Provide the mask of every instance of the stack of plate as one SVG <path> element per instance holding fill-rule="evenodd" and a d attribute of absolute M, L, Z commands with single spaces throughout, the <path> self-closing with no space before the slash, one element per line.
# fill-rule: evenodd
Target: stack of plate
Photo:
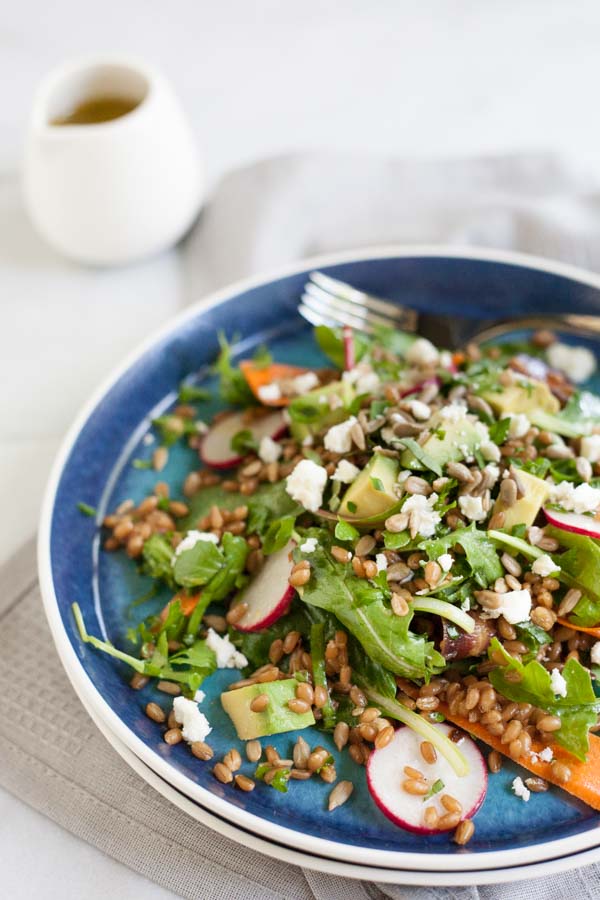
<path fill-rule="evenodd" d="M 96 521 L 82 518 L 76 503 L 82 499 L 98 508 L 98 522 L 128 496 L 140 501 L 157 481 L 156 473 L 130 465 L 135 457 L 149 458 L 152 448 L 145 439 L 152 419 L 173 404 L 181 380 L 197 371 L 212 385 L 207 366 L 217 351 L 217 331 L 241 335 L 243 353 L 268 340 L 276 358 L 309 366 L 321 363 L 309 332 L 295 310 L 307 273 L 316 267 L 370 292 L 423 309 L 465 313 L 465 302 L 474 316 L 489 317 L 545 311 L 591 313 L 600 311 L 600 279 L 576 270 L 517 255 L 429 248 L 386 248 L 379 252 L 313 260 L 275 277 L 235 286 L 187 311 L 147 343 L 117 371 L 90 402 L 66 438 L 48 488 L 40 530 L 40 578 L 47 615 L 62 662 L 85 707 L 112 745 L 140 775 L 173 803 L 217 831 L 265 853 L 305 867 L 358 878 L 408 884 L 460 885 L 530 878 L 600 860 L 600 816 L 558 789 L 535 795 L 525 804 L 509 788 L 519 768 L 509 763 L 491 780 L 486 801 L 475 818 L 476 834 L 466 847 L 459 848 L 445 835 L 425 837 L 397 829 L 377 809 L 368 795 L 363 770 L 332 746 L 339 776 L 353 781 L 356 789 L 348 802 L 330 814 L 325 807 L 329 788 L 321 782 L 294 782 L 286 795 L 260 784 L 249 794 L 217 782 L 209 764 L 196 759 L 185 745 L 167 746 L 159 727 L 144 715 L 144 707 L 150 699 L 166 700 L 150 686 L 133 693 L 124 667 L 80 641 L 70 610 L 74 596 L 79 601 L 89 631 L 124 647 L 130 601 L 148 590 L 148 582 L 123 555 L 102 553 Z M 219 693 L 236 674 L 222 670 L 204 684 L 207 696 L 202 705 L 214 729 L 209 739 L 218 758 L 238 742 L 219 701 Z M 189 447 L 175 447 L 161 477 L 177 488 L 188 470 L 197 464 Z M 280 735 L 272 741 L 284 757 L 290 756 L 291 735 Z M 313 743 L 328 744 L 328 737 L 315 731 Z M 208 417 L 218 406 L 206 403 L 201 412 Z M 135 610 L 136 615 L 153 611 L 151 603 Z"/>

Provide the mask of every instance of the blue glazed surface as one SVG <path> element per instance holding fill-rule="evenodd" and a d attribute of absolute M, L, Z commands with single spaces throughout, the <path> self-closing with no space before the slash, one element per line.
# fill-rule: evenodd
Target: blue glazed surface
<path fill-rule="evenodd" d="M 183 378 L 204 368 L 217 354 L 217 330 L 238 334 L 249 346 L 267 340 L 276 359 L 313 366 L 322 361 L 307 328 L 295 311 L 306 271 L 253 289 L 187 321 L 152 347 L 105 395 L 80 432 L 61 476 L 52 518 L 51 535 L 52 575 L 63 625 L 86 673 L 121 720 L 149 746 L 184 774 L 227 802 L 283 826 L 330 840 L 384 850 L 476 854 L 483 851 L 518 848 L 573 835 L 598 827 L 600 816 L 558 790 L 533 796 L 527 805 L 512 795 L 509 784 L 520 770 L 508 762 L 499 774 L 491 777 L 486 801 L 476 817 L 476 834 L 468 849 L 459 850 L 446 836 L 418 837 L 393 826 L 377 809 L 366 791 L 364 772 L 336 750 L 327 736 L 315 731 L 309 741 L 330 747 L 340 778 L 350 778 L 357 787 L 350 801 L 331 815 L 325 810 L 329 786 L 316 781 L 292 783 L 286 796 L 261 784 L 249 795 L 219 784 L 210 773 L 210 765 L 194 758 L 185 745 L 168 747 L 161 738 L 161 729 L 144 715 L 143 708 L 151 697 L 166 707 L 168 698 L 149 687 L 138 693 L 127 687 L 128 670 L 79 641 L 70 612 L 71 602 L 78 600 L 90 633 L 107 635 L 116 645 L 128 650 L 125 632 L 137 617 L 156 611 L 169 596 L 163 594 L 128 614 L 128 605 L 151 586 L 128 559 L 101 552 L 95 522 L 77 511 L 78 500 L 110 510 L 128 496 L 139 502 L 157 480 L 156 472 L 132 468 L 131 459 L 150 456 L 152 448 L 142 443 L 151 417 L 171 403 Z M 600 311 L 600 290 L 557 275 L 505 263 L 438 257 L 414 257 L 377 259 L 331 266 L 326 271 L 368 291 L 430 311 L 440 310 L 486 318 L 522 313 L 571 311 L 593 313 Z M 210 739 L 218 758 L 237 742 L 231 723 L 220 707 L 219 694 L 225 684 L 239 676 L 231 672 L 219 672 L 202 686 L 208 696 L 203 706 L 214 729 Z M 161 476 L 177 489 L 197 459 L 190 449 L 178 447 L 171 451 L 168 466 Z M 295 735 L 282 735 L 272 741 L 283 757 L 288 757 Z M 208 417 L 216 407 L 204 404 L 199 411 Z M 253 773 L 249 762 L 242 771 Z"/>

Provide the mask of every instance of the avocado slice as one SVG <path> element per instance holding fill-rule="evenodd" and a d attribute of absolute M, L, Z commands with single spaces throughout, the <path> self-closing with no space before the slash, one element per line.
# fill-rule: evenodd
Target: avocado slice
<path fill-rule="evenodd" d="M 384 514 L 398 504 L 398 498 L 394 492 L 394 488 L 400 468 L 398 460 L 376 453 L 350 486 L 345 493 L 338 512 L 341 516 L 348 515 L 353 519 L 360 518 L 367 518 Z"/>
<path fill-rule="evenodd" d="M 503 388 L 500 392 L 485 391 L 482 395 L 499 417 L 508 416 L 512 414 L 527 414 L 541 411 L 555 415 L 560 409 L 560 404 L 557 398 L 553 395 L 545 382 L 519 376 L 518 381 Z"/>
<path fill-rule="evenodd" d="M 547 500 L 550 494 L 550 486 L 543 480 L 525 471 L 519 471 L 518 476 L 525 489 L 525 495 L 510 507 L 506 507 L 498 497 L 492 513 L 505 512 L 505 519 L 502 528 L 508 530 L 519 524 L 529 526 L 533 524 L 540 510 Z"/>
<path fill-rule="evenodd" d="M 221 702 L 224 709 L 231 719 L 240 740 L 250 740 L 265 736 L 296 730 L 315 724 L 315 719 L 312 711 L 305 713 L 296 713 L 289 709 L 288 702 L 294 698 L 298 682 L 295 678 L 249 685 L 235 690 L 226 691 L 221 694 Z M 265 710 L 261 712 L 251 711 L 250 704 L 260 694 L 267 694 L 269 702 Z"/>
<path fill-rule="evenodd" d="M 439 414 L 432 418 L 431 426 L 433 433 L 422 445 L 423 455 L 431 459 L 432 465 L 437 464 L 439 475 L 446 464 L 453 461 L 459 461 L 471 455 L 480 445 L 482 441 L 481 435 L 477 430 L 475 421 L 465 417 L 456 422 L 444 418 Z M 427 468 L 421 461 L 416 459 L 412 452 L 406 448 L 399 461 L 404 469 L 423 470 Z"/>
<path fill-rule="evenodd" d="M 325 386 L 314 390 L 292 400 L 288 408 L 291 418 L 290 430 L 293 437 L 300 443 L 308 436 L 343 421 L 348 418 L 348 410 L 355 396 L 354 387 L 347 381 L 333 381 Z M 329 400 L 330 396 L 337 396 L 341 402 L 340 406 L 334 409 L 330 409 Z M 301 415 L 304 421 L 296 421 L 293 416 L 296 412 Z"/>

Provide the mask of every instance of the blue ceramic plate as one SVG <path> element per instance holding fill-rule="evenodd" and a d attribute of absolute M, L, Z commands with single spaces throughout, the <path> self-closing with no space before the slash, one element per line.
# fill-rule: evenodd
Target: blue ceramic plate
<path fill-rule="evenodd" d="M 318 782 L 294 783 L 284 796 L 262 785 L 248 795 L 216 782 L 208 765 L 194 758 L 185 745 L 166 746 L 159 728 L 144 715 L 144 706 L 154 696 L 152 687 L 135 693 L 128 686 L 129 673 L 112 660 L 80 641 L 71 614 L 71 602 L 79 601 L 89 632 L 102 635 L 125 648 L 131 601 L 147 591 L 149 584 L 123 556 L 102 553 L 97 523 L 82 516 L 76 505 L 82 500 L 98 508 L 98 520 L 125 498 L 142 499 L 156 481 L 156 473 L 132 467 L 133 459 L 150 457 L 151 449 L 144 441 L 152 417 L 171 407 L 181 380 L 198 372 L 203 384 L 212 385 L 206 372 L 217 351 L 217 330 L 240 335 L 239 353 L 247 353 L 255 344 L 267 341 L 277 359 L 313 366 L 322 361 L 296 308 L 307 274 L 315 267 L 367 291 L 430 311 L 440 310 L 485 318 L 548 312 L 600 312 L 600 279 L 577 270 L 513 254 L 433 248 L 390 248 L 360 256 L 356 254 L 311 261 L 272 278 L 240 284 L 193 307 L 144 345 L 91 400 L 65 441 L 47 491 L 39 537 L 40 577 L 46 610 L 61 659 L 81 699 L 121 742 L 171 785 L 213 813 L 268 840 L 314 854 L 365 865 L 438 872 L 498 868 L 549 859 L 600 846 L 600 816 L 557 789 L 533 796 L 527 805 L 513 796 L 509 785 L 519 770 L 508 763 L 491 781 L 486 801 L 476 817 L 476 835 L 466 848 L 459 848 L 446 836 L 418 837 L 393 826 L 377 809 L 367 793 L 363 771 L 331 746 L 340 778 L 350 778 L 357 787 L 350 801 L 332 814 L 326 811 L 327 786 Z M 237 742 L 231 723 L 220 707 L 219 693 L 237 674 L 224 670 L 207 680 L 204 708 L 214 729 L 210 739 L 218 758 Z M 172 450 L 167 468 L 161 476 L 177 488 L 197 459 L 188 448 Z M 294 734 L 272 740 L 282 756 L 289 756 Z M 163 605 L 166 596 L 151 600 L 143 610 L 148 614 Z M 314 740 L 327 745 L 327 738 L 316 732 Z M 202 408 L 205 416 L 218 407 Z"/>

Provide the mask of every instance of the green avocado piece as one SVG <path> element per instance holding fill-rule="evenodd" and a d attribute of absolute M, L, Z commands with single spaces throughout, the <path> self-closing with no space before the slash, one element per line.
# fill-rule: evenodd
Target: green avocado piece
<path fill-rule="evenodd" d="M 550 485 L 543 480 L 525 471 L 519 471 L 518 476 L 525 490 L 525 494 L 509 508 L 498 498 L 493 509 L 493 513 L 504 512 L 505 517 L 502 528 L 508 530 L 519 524 L 528 526 L 533 524 L 540 510 L 547 500 L 550 494 Z"/>
<path fill-rule="evenodd" d="M 547 383 L 524 377 L 520 377 L 515 383 L 505 386 L 499 392 L 489 391 L 485 392 L 481 395 L 490 405 L 497 415 L 504 417 L 513 414 L 527 414 L 542 411 L 546 413 L 555 414 L 560 411 L 560 404 L 558 400 L 551 392 Z"/>
<path fill-rule="evenodd" d="M 428 457 L 441 468 L 453 461 L 459 461 L 471 455 L 480 445 L 482 441 L 481 436 L 477 430 L 475 421 L 464 417 L 455 423 L 438 415 L 431 420 L 431 428 L 434 433 L 423 443 L 422 448 L 424 457 Z M 428 467 L 413 455 L 412 451 L 406 449 L 399 460 L 404 469 L 423 470 Z"/>
<path fill-rule="evenodd" d="M 332 382 L 323 387 L 318 388 L 292 400 L 288 408 L 291 418 L 290 431 L 295 440 L 301 443 L 306 437 L 339 423 L 348 418 L 348 410 L 355 396 L 354 390 L 350 382 L 341 380 Z M 329 402 L 330 397 L 337 397 L 341 401 L 339 406 L 332 409 Z M 299 416 L 302 421 L 296 420 L 295 415 Z"/>
<path fill-rule="evenodd" d="M 221 703 L 226 713 L 230 716 L 240 740 L 250 740 L 265 736 L 296 730 L 315 724 L 315 719 L 312 711 L 304 713 L 296 713 L 289 709 L 288 702 L 294 698 L 298 682 L 295 678 L 249 685 L 238 689 L 226 691 L 221 694 Z M 260 694 L 266 694 L 270 701 L 263 712 L 254 712 L 250 707 L 251 702 Z"/>
<path fill-rule="evenodd" d="M 350 486 L 345 493 L 338 512 L 342 516 L 366 518 L 384 514 L 398 503 L 398 497 L 393 493 L 399 471 L 399 464 L 398 460 L 376 453 Z"/>

